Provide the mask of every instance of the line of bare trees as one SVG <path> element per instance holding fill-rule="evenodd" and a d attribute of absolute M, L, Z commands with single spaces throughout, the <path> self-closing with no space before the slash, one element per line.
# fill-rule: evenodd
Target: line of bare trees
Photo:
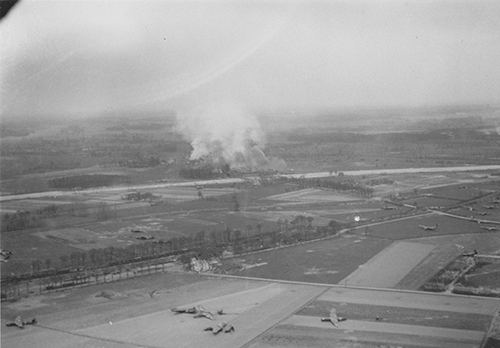
<path fill-rule="evenodd" d="M 374 191 L 374 189 L 356 180 L 353 177 L 342 175 L 333 176 L 322 178 L 308 178 L 302 177 L 296 178 L 290 177 L 268 178 L 262 179 L 261 182 L 265 184 L 288 183 L 293 184 L 300 188 L 325 188 L 340 191 L 347 191 L 356 193 L 364 197 L 371 197 Z"/>
<path fill-rule="evenodd" d="M 150 260 L 175 255 L 181 256 L 186 255 L 207 258 L 221 255 L 224 250 L 231 250 L 236 254 L 275 247 L 281 245 L 288 245 L 332 235 L 339 231 L 344 226 L 333 220 L 326 226 L 312 226 L 313 218 L 300 215 L 289 221 L 281 218 L 277 221 L 277 228 L 270 231 L 263 231 L 263 225 L 259 223 L 244 232 L 239 229 L 232 229 L 227 227 L 223 230 L 200 231 L 192 236 L 177 237 L 166 241 L 162 240 L 150 241 L 138 244 L 133 244 L 123 248 L 112 247 L 91 249 L 84 251 L 74 252 L 68 255 L 64 255 L 57 259 L 33 260 L 31 266 L 31 270 L 28 274 L 7 276 L 1 282 L 17 281 L 21 279 L 29 279 L 74 272 L 97 270 L 101 268 L 146 260 Z M 252 233 L 248 233 L 251 229 Z"/>

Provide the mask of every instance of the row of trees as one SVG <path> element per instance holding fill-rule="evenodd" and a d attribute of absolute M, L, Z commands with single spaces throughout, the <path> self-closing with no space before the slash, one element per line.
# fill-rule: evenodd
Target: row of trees
<path fill-rule="evenodd" d="M 55 178 L 48 181 L 50 187 L 65 189 L 72 189 L 76 188 L 81 189 L 95 187 L 108 186 L 116 184 L 125 182 L 126 178 L 122 175 L 102 174 L 83 174 L 85 175 L 64 176 L 66 177 Z"/>
<path fill-rule="evenodd" d="M 66 214 L 81 217 L 91 217 L 97 220 L 106 220 L 117 216 L 116 208 L 103 202 L 100 203 L 95 206 L 88 205 L 81 202 L 74 202 L 67 205 L 61 205 L 51 204 L 45 207 L 33 210 L 20 210 L 16 212 L 1 214 L 0 221 L 0 232 L 18 231 L 33 228 L 42 228 L 46 226 L 48 221 Z"/>
<path fill-rule="evenodd" d="M 340 176 L 332 176 L 324 178 L 298 178 L 280 177 L 280 181 L 294 184 L 301 188 L 306 188 L 315 187 L 326 188 L 341 191 L 347 191 L 354 192 L 364 197 L 370 197 L 373 195 L 374 189 L 370 187 L 365 185 L 351 177 L 342 175 Z"/>
<path fill-rule="evenodd" d="M 230 168 L 228 164 L 219 165 L 215 165 L 211 163 L 191 163 L 180 169 L 179 174 L 181 177 L 189 179 L 209 179 L 227 176 L 231 175 L 230 174 Z"/>
<path fill-rule="evenodd" d="M 263 231 L 263 226 L 259 223 L 243 232 L 238 229 L 226 228 L 222 230 L 200 231 L 192 236 L 174 238 L 167 241 L 160 240 L 131 245 L 124 248 L 109 247 L 77 252 L 62 256 L 57 260 L 50 259 L 32 261 L 30 274 L 10 278 L 11 280 L 36 277 L 76 271 L 97 269 L 110 266 L 175 255 L 186 255 L 207 258 L 220 255 L 226 250 L 232 250 L 235 254 L 280 246 L 324 237 L 336 233 L 344 226 L 333 220 L 326 226 L 312 226 L 312 218 L 300 215 L 289 221 L 282 219 L 278 220 L 278 228 L 271 231 Z"/>
<path fill-rule="evenodd" d="M 36 228 L 44 226 L 44 220 L 56 216 L 59 212 L 60 208 L 56 204 L 52 204 L 45 207 L 31 211 L 19 211 L 12 213 L 6 213 L 1 215 L 0 229 L 2 232 L 20 230 L 31 228 Z"/>

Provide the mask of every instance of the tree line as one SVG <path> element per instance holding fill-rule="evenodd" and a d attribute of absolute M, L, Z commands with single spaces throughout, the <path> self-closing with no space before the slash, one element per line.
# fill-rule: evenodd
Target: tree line
<path fill-rule="evenodd" d="M 31 266 L 31 272 L 28 274 L 6 277 L 3 281 L 35 278 L 52 275 L 81 271 L 97 270 L 108 266 L 123 265 L 128 263 L 170 256 L 178 256 L 181 261 L 186 262 L 193 256 L 204 259 L 221 256 L 223 252 L 229 250 L 236 254 L 287 245 L 320 238 L 336 234 L 344 226 L 333 219 L 327 226 L 312 226 L 313 218 L 299 215 L 289 221 L 281 218 L 277 221 L 277 228 L 270 231 L 263 231 L 263 226 L 259 223 L 243 232 L 239 229 L 232 229 L 228 227 L 223 230 L 200 231 L 192 236 L 175 237 L 169 240 L 155 240 L 120 248 L 115 247 L 99 248 L 76 252 L 62 256 L 57 259 L 33 260 Z M 252 234 L 247 233 L 251 230 Z"/>
<path fill-rule="evenodd" d="M 103 174 L 82 174 L 84 175 L 67 176 L 58 178 L 50 179 L 48 183 L 50 187 L 64 189 L 70 189 L 77 188 L 81 189 L 95 187 L 108 186 L 126 182 L 126 177 L 121 175 Z"/>
<path fill-rule="evenodd" d="M 374 190 L 372 187 L 367 186 L 349 176 L 340 175 L 338 176 L 333 176 L 322 178 L 309 178 L 301 177 L 297 178 L 289 177 L 280 177 L 277 179 L 270 179 L 275 183 L 277 182 L 294 184 L 300 188 L 324 188 L 341 191 L 348 191 L 356 193 L 364 197 L 372 197 Z"/>
<path fill-rule="evenodd" d="M 111 206 L 103 202 L 100 203 L 95 206 L 90 206 L 80 202 L 74 202 L 65 206 L 53 204 L 34 210 L 21 210 L 11 213 L 1 214 L 0 221 L 0 231 L 3 232 L 18 231 L 33 228 L 44 228 L 47 224 L 47 220 L 56 218 L 65 214 L 81 217 L 86 217 L 91 216 L 97 220 L 106 220 L 111 218 L 115 218 L 117 214 L 115 209 Z"/>

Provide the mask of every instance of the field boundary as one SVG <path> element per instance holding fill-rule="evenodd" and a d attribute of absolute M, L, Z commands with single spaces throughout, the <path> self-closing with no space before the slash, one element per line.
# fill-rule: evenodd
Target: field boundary
<path fill-rule="evenodd" d="M 307 282 L 290 280 L 272 279 L 256 277 L 243 276 L 209 273 L 198 273 L 199 275 L 208 277 L 236 279 L 240 279 L 254 281 L 273 282 L 287 284 L 305 285 L 314 286 L 343 289 L 364 290 L 370 291 L 389 292 L 399 293 L 416 294 L 430 296 L 457 297 L 470 299 L 474 299 L 494 301 L 498 301 L 498 305 L 500 309 L 500 299 L 496 299 L 488 296 L 456 294 L 452 293 L 441 293 L 421 291 L 417 290 L 397 289 L 391 288 L 371 287 L 351 285 Z M 185 271 L 180 273 L 186 273 Z"/>
<path fill-rule="evenodd" d="M 415 242 L 403 241 L 395 241 L 375 255 L 339 282 L 339 284 L 378 284 L 390 287 L 396 286 L 406 275 L 431 253 L 436 246 L 434 245 Z M 399 268 L 395 269 L 390 269 L 392 258 L 401 260 L 398 262 Z M 406 257 L 400 258 L 398 254 L 406 254 Z"/>

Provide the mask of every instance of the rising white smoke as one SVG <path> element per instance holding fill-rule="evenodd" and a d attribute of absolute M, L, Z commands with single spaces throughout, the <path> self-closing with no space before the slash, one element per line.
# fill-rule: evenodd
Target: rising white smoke
<path fill-rule="evenodd" d="M 286 166 L 282 160 L 268 159 L 262 150 L 265 146 L 265 136 L 255 115 L 247 111 L 241 106 L 235 103 L 219 102 L 179 113 L 177 119 L 179 131 L 191 145 L 193 149 L 190 156 L 190 160 L 203 160 L 218 165 L 229 164 L 232 169 L 248 169 L 252 170 L 263 169 L 275 169 L 282 170 Z"/>

